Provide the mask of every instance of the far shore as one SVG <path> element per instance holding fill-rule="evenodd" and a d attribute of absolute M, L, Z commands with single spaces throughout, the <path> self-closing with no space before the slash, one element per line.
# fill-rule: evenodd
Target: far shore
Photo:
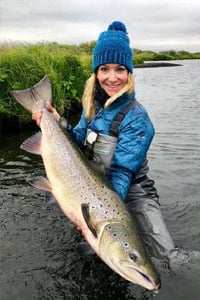
<path fill-rule="evenodd" d="M 163 67 L 169 67 L 182 66 L 182 65 L 177 63 L 163 62 L 146 62 L 142 64 L 139 64 L 135 65 L 135 68 L 148 68 Z"/>

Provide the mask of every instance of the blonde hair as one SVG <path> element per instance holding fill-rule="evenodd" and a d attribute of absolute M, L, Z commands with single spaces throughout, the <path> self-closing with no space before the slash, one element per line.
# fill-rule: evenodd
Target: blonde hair
<path fill-rule="evenodd" d="M 94 100 L 96 91 L 96 86 L 97 82 L 96 73 L 93 73 L 86 83 L 82 98 L 82 104 L 86 114 L 86 118 L 87 118 L 89 122 L 95 114 L 95 104 Z M 107 99 L 106 103 L 104 104 L 104 108 L 108 108 L 113 102 L 123 94 L 126 93 L 129 95 L 134 91 L 134 87 L 135 87 L 133 75 L 132 73 L 128 73 L 128 78 L 127 83 L 119 92 Z"/>

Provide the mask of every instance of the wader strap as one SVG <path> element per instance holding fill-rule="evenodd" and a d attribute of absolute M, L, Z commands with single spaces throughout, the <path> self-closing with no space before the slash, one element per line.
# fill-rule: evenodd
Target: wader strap
<path fill-rule="evenodd" d="M 131 101 L 121 112 L 117 113 L 113 120 L 113 121 L 110 127 L 109 133 L 112 137 L 113 136 L 117 137 L 118 135 L 118 128 L 128 111 L 132 108 L 136 106 L 141 105 L 137 100 L 133 100 L 135 101 Z"/>

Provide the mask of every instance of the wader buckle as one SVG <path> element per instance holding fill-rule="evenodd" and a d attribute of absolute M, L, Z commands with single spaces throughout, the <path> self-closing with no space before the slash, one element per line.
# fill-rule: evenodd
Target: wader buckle
<path fill-rule="evenodd" d="M 89 144 L 92 145 L 96 142 L 98 135 L 96 132 L 92 131 L 91 130 L 88 134 L 86 139 Z"/>

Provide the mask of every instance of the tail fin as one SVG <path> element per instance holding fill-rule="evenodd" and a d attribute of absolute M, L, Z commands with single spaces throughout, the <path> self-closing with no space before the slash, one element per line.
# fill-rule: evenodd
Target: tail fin
<path fill-rule="evenodd" d="M 45 104 L 47 101 L 52 102 L 52 95 L 51 84 L 49 79 L 47 75 L 45 75 L 41 80 L 32 87 L 24 90 L 19 90 L 11 91 L 11 95 L 28 111 L 32 113 L 32 112 L 37 110 L 43 107 L 45 107 Z"/>

